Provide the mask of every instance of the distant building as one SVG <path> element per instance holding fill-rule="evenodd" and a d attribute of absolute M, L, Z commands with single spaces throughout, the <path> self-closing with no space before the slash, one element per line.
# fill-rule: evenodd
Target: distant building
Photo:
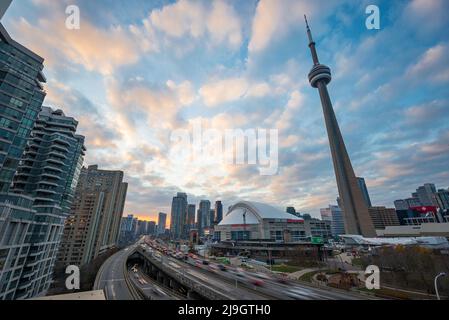
<path fill-rule="evenodd" d="M 157 234 L 160 235 L 164 234 L 165 233 L 166 225 L 166 220 L 167 214 L 162 212 L 159 212 L 158 218 L 157 229 Z"/>
<path fill-rule="evenodd" d="M 69 216 L 66 222 L 58 259 L 60 263 L 67 265 L 71 264 L 82 265 L 89 262 L 102 253 L 118 244 L 120 223 L 124 208 L 128 185 L 123 179 L 124 175 L 123 171 L 113 170 L 99 170 L 97 165 L 91 165 L 86 168 L 82 168 L 73 203 Z M 138 229 L 135 222 L 137 219 L 132 216 L 128 216 L 125 220 L 125 227 L 129 229 L 129 222 L 131 222 L 131 233 L 137 233 Z"/>
<path fill-rule="evenodd" d="M 200 236 L 204 236 L 204 229 L 210 226 L 210 210 L 211 204 L 209 200 L 201 200 L 199 204 L 198 213 L 198 220 L 197 218 L 198 226 L 198 231 Z"/>
<path fill-rule="evenodd" d="M 344 220 L 341 208 L 338 206 L 333 205 L 329 205 L 329 207 L 324 209 L 321 209 L 320 211 L 322 215 L 322 219 L 326 221 L 331 221 L 331 232 L 334 238 L 335 237 L 339 235 L 344 234 L 345 234 L 345 231 Z"/>
<path fill-rule="evenodd" d="M 146 234 L 148 235 L 152 235 L 150 236 L 156 235 L 156 233 L 157 227 L 155 222 L 153 221 L 148 221 L 147 225 L 147 229 Z"/>
<path fill-rule="evenodd" d="M 304 220 L 304 224 L 305 232 L 306 236 L 310 238 L 315 237 L 319 237 L 323 239 L 325 241 L 331 238 L 332 238 L 331 223 L 330 221 L 322 220 L 314 218 L 306 220 Z"/>
<path fill-rule="evenodd" d="M 218 200 L 215 203 L 215 224 L 216 224 L 220 223 L 223 218 L 223 209 L 222 202 Z"/>
<path fill-rule="evenodd" d="M 171 209 L 171 221 L 170 229 L 171 235 L 174 239 L 178 239 L 183 237 L 183 232 L 185 229 L 186 218 L 187 212 L 187 194 L 179 192 L 175 197 L 173 197 Z"/>
<path fill-rule="evenodd" d="M 209 227 L 213 227 L 214 226 L 215 218 L 215 211 L 214 209 L 210 209 L 209 212 Z"/>
<path fill-rule="evenodd" d="M 138 220 L 137 231 L 137 236 L 146 235 L 147 235 L 148 221 L 140 220 Z"/>
<path fill-rule="evenodd" d="M 195 221 L 195 211 L 196 207 L 195 204 L 188 204 L 187 211 L 187 220 L 186 224 L 187 226 L 186 231 L 187 235 L 191 229 L 195 229 L 196 228 Z"/>
<path fill-rule="evenodd" d="M 438 203 L 435 197 L 436 189 L 435 185 L 430 183 L 427 183 L 422 186 L 418 187 L 415 194 L 419 200 L 420 201 L 420 205 L 427 206 L 438 206 Z"/>
<path fill-rule="evenodd" d="M 375 207 L 370 207 L 369 210 L 370 215 L 374 226 L 376 230 L 379 229 L 385 229 L 385 227 L 390 226 L 399 226 L 400 222 L 397 215 L 396 210 L 392 208 L 388 208 L 381 206 L 377 206 Z"/>

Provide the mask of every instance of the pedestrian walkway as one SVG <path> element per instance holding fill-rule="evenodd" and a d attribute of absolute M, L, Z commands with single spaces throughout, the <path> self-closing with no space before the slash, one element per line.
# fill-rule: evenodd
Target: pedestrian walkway
<path fill-rule="evenodd" d="M 305 269 L 288 274 L 287 278 L 297 280 L 300 278 L 304 275 L 310 272 L 318 271 L 320 269 L 316 268 L 308 268 L 306 269 Z"/>

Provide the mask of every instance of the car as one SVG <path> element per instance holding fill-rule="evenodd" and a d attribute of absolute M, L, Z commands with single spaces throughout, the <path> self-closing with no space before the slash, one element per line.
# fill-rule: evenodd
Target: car
<path fill-rule="evenodd" d="M 227 271 L 226 265 L 225 267 L 223 264 L 219 264 L 216 266 L 220 269 L 219 270 L 223 271 Z"/>
<path fill-rule="evenodd" d="M 253 277 L 250 277 L 249 280 L 250 283 L 256 286 L 262 286 L 264 285 L 264 281 L 262 279 Z"/>
<path fill-rule="evenodd" d="M 202 263 L 204 265 L 209 265 L 209 261 L 205 260 L 203 260 Z"/>

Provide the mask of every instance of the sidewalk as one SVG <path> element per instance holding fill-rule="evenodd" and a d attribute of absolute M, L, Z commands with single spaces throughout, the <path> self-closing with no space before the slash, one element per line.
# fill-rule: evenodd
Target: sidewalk
<path fill-rule="evenodd" d="M 310 272 L 312 272 L 320 270 L 319 268 L 308 268 L 306 269 L 305 269 L 288 274 L 287 278 L 297 280 L 300 278 L 304 275 Z"/>

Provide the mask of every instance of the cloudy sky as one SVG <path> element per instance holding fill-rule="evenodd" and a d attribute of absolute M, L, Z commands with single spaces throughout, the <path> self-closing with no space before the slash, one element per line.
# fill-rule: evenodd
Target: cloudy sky
<path fill-rule="evenodd" d="M 336 202 L 337 190 L 318 93 L 306 82 L 311 63 L 302 14 L 308 14 L 321 61 L 332 68 L 333 80 L 329 87 L 335 110 L 357 175 L 365 177 L 374 204 L 392 206 L 395 199 L 407 196 L 419 185 L 430 181 L 446 189 L 449 185 L 449 36 L 449 0 L 382 1 L 218 0 L 212 1 L 190 0 L 169 1 L 161 0 L 15 0 L 2 21 L 13 38 L 45 58 L 45 73 L 48 79 L 46 105 L 57 107 L 79 120 L 79 131 L 86 136 L 87 154 L 85 164 L 98 164 L 101 168 L 123 170 L 129 184 L 126 212 L 154 219 L 159 211 L 169 212 L 171 197 L 178 191 L 187 192 L 191 203 L 198 203 L 199 199 L 222 200 L 226 208 L 238 199 L 262 201 L 280 206 L 292 205 L 301 211 L 318 216 L 320 208 Z M 194 122 L 222 132 L 226 129 L 277 129 L 279 134 L 279 171 L 273 176 L 261 176 L 256 165 L 211 164 L 193 159 L 189 161 L 177 156 L 176 143 L 170 139 L 175 129 L 184 129 L 191 133 Z M 381 30 L 367 30 L 365 9 L 368 4 L 378 4 L 381 16 Z M 81 24 L 79 30 L 67 30 L 65 8 L 74 3 L 80 8 Z"/>

